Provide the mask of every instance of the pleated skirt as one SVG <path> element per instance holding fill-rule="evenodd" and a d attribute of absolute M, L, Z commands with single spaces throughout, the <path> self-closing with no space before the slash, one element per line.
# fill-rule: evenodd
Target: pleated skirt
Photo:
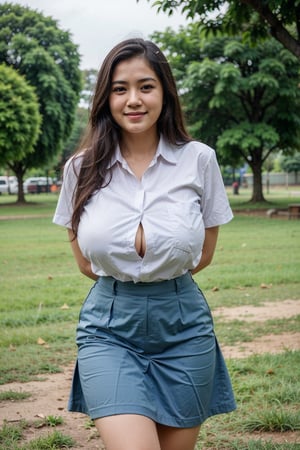
<path fill-rule="evenodd" d="M 77 331 L 78 358 L 75 367 L 69 403 L 69 410 L 85 413 L 94 419 L 106 416 L 125 414 L 137 414 L 146 416 L 160 424 L 182 428 L 197 426 L 210 416 L 233 411 L 236 407 L 229 374 L 215 335 L 211 313 L 203 294 L 189 273 L 182 276 L 168 281 L 149 283 L 120 282 L 111 277 L 101 277 L 91 289 L 81 309 Z"/>

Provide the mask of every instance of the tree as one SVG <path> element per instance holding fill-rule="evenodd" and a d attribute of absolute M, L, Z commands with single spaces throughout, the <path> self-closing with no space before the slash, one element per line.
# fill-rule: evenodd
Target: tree
<path fill-rule="evenodd" d="M 152 0 L 152 4 L 157 7 L 158 11 L 162 11 L 172 15 L 175 10 L 180 9 L 183 14 L 204 26 L 206 30 L 215 32 L 219 31 L 228 32 L 235 35 L 239 32 L 244 32 L 244 38 L 254 41 L 261 37 L 272 36 L 300 60 L 300 0 L 294 0 L 204 0 Z"/>
<path fill-rule="evenodd" d="M 168 59 L 177 70 L 179 88 L 182 93 L 181 97 L 191 133 L 195 138 L 203 141 L 216 148 L 218 155 L 222 162 L 236 167 L 237 163 L 243 160 L 250 166 L 253 173 L 254 182 L 251 202 L 264 202 L 262 179 L 262 165 L 271 153 L 280 150 L 286 153 L 291 153 L 300 146 L 300 116 L 299 61 L 274 39 L 267 40 L 254 47 L 243 43 L 240 37 L 214 37 L 201 42 L 199 38 L 200 31 L 196 25 L 191 25 L 185 29 L 180 29 L 178 41 L 175 33 L 155 33 L 152 37 L 161 47 L 168 49 Z M 198 42 L 198 59 L 188 61 L 188 41 L 195 54 L 195 42 Z M 185 47 L 181 50 L 179 43 L 185 35 Z M 184 70 L 181 61 L 181 54 L 185 65 Z"/>
<path fill-rule="evenodd" d="M 96 69 L 86 69 L 81 71 L 83 88 L 80 93 L 80 97 L 79 104 L 76 110 L 74 123 L 73 128 L 71 134 L 64 144 L 63 149 L 61 153 L 55 169 L 58 177 L 60 177 L 62 173 L 62 169 L 66 161 L 71 155 L 78 147 L 88 123 L 88 108 L 90 104 L 93 94 L 98 72 Z"/>
<path fill-rule="evenodd" d="M 88 122 L 88 110 L 85 108 L 77 107 L 73 129 L 71 134 L 63 146 L 63 150 L 60 155 L 60 159 L 57 165 L 57 171 L 60 172 L 60 170 L 63 166 L 67 160 L 74 152 L 78 147 Z"/>
<path fill-rule="evenodd" d="M 80 94 L 80 106 L 84 108 L 87 108 L 90 104 L 97 78 L 98 70 L 96 69 L 86 69 L 82 71 L 83 88 Z"/>
<path fill-rule="evenodd" d="M 294 172 L 295 174 L 295 180 L 297 184 L 297 179 L 298 173 L 300 170 L 300 153 L 296 153 L 295 155 L 289 156 L 284 157 L 281 162 L 281 166 L 285 172 L 289 173 Z"/>
<path fill-rule="evenodd" d="M 39 108 L 38 100 L 33 88 L 27 83 L 24 77 L 20 75 L 13 69 L 3 64 L 0 64 L 0 161 L 0 165 L 6 165 L 13 171 L 14 162 L 20 161 L 32 152 L 40 131 L 41 119 Z M 18 178 L 18 182 L 21 189 L 19 189 L 18 201 L 24 201 L 22 178 Z"/>
<path fill-rule="evenodd" d="M 40 113 L 42 117 L 41 131 L 32 151 L 20 160 L 17 158 L 10 164 L 19 180 L 29 168 L 40 168 L 49 164 L 60 151 L 63 143 L 71 133 L 76 108 L 81 87 L 81 77 L 79 69 L 79 63 L 80 59 L 77 47 L 71 40 L 70 34 L 59 29 L 55 20 L 50 17 L 45 17 L 39 12 L 15 4 L 5 3 L 0 6 L 0 62 L 18 71 L 35 90 L 38 99 Z"/>

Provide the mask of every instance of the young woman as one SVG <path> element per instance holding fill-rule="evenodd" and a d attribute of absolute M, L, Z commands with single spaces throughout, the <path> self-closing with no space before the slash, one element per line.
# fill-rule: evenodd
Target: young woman
<path fill-rule="evenodd" d="M 81 149 L 66 163 L 62 189 L 53 222 L 67 228 L 74 255 L 81 272 L 95 281 L 81 309 L 77 333 L 78 354 L 69 406 L 70 410 L 86 413 L 92 418 L 108 450 L 194 450 L 201 422 L 210 416 L 235 410 L 235 405 L 229 376 L 214 333 L 212 317 L 204 296 L 191 276 L 204 268 L 212 261 L 216 245 L 219 226 L 230 221 L 232 216 L 214 151 L 206 145 L 192 140 L 185 128 L 175 83 L 167 60 L 156 45 L 142 39 L 129 39 L 114 47 L 103 62 L 96 85 L 87 133 Z"/>

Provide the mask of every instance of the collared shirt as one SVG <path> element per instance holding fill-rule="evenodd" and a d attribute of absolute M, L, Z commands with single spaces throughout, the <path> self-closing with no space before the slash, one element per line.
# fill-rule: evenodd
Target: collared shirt
<path fill-rule="evenodd" d="M 206 228 L 222 225 L 230 221 L 233 217 L 226 194 L 222 178 L 214 150 L 204 144 L 195 141 L 179 146 L 171 146 L 161 137 L 155 156 L 140 181 L 133 173 L 117 146 L 114 158 L 111 162 L 112 180 L 107 186 L 94 193 L 85 206 L 81 218 L 78 231 L 78 244 L 84 256 L 90 261 L 93 272 L 100 276 L 112 276 L 121 281 L 147 282 L 158 281 L 175 278 L 196 267 L 201 257 Z M 64 180 L 53 222 L 71 229 L 72 197 L 77 180 L 70 159 L 64 169 Z M 147 250 L 142 258 L 135 249 L 135 236 L 140 223 L 143 227 Z M 75 162 L 78 167 L 82 159 L 80 155 Z"/>

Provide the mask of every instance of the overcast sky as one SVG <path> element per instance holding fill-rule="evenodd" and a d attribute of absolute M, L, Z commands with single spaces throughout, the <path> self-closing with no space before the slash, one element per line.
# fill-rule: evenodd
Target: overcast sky
<path fill-rule="evenodd" d="M 177 31 L 179 26 L 188 24 L 186 19 L 178 13 L 170 17 L 165 13 L 157 13 L 155 8 L 151 7 L 153 1 L 141 0 L 137 4 L 136 0 L 17 0 L 8 0 L 12 3 L 18 3 L 39 11 L 56 19 L 60 28 L 71 32 L 73 42 L 78 45 L 81 56 L 81 68 L 98 68 L 107 52 L 118 42 L 129 37 L 141 37 L 148 38 L 153 31 L 164 31 L 168 26 Z M 0 0 L 1 4 L 5 0 Z"/>

